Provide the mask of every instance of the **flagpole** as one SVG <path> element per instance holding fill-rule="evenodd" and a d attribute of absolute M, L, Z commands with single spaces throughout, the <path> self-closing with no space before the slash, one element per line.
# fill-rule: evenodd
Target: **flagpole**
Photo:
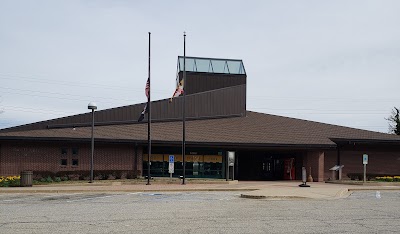
<path fill-rule="evenodd" d="M 184 31 L 184 47 L 183 66 L 183 91 L 183 132 L 182 151 L 183 170 L 183 176 L 182 185 L 185 185 L 185 171 L 186 167 L 185 160 L 185 108 L 186 110 L 185 101 L 186 92 L 185 88 L 186 84 L 185 78 L 186 80 L 186 69 L 185 65 L 186 61 L 186 34 Z"/>
<path fill-rule="evenodd" d="M 151 36 L 151 32 L 148 32 L 149 39 L 148 54 L 148 83 L 149 87 L 147 104 L 148 110 L 148 167 L 147 184 L 145 185 L 150 185 L 150 172 L 151 160 L 150 162 L 151 154 L 151 101 L 150 96 L 151 92 L 150 75 L 150 48 Z"/>

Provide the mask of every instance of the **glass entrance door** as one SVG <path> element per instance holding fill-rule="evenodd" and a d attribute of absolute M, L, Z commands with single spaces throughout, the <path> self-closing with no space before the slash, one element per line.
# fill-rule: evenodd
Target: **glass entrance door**
<path fill-rule="evenodd" d="M 274 169 L 275 171 L 274 164 L 274 160 L 270 158 L 266 158 L 268 159 L 264 159 L 262 163 L 262 175 L 263 179 L 268 180 L 273 180 L 274 178 Z"/>

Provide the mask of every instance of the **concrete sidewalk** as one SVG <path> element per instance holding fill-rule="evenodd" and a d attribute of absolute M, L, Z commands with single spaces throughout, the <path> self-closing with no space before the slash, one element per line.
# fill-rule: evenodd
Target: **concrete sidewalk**
<path fill-rule="evenodd" d="M 242 193 L 241 197 L 245 198 L 262 199 L 268 199 L 272 200 L 281 199 L 322 199 L 327 200 L 343 198 L 348 197 L 351 193 L 347 187 L 342 185 L 336 185 L 321 183 L 308 183 L 309 187 L 301 187 L 297 186 L 302 182 L 291 182 L 287 183 L 283 182 L 278 184 L 272 184 L 267 187 L 263 187 L 257 190 L 244 192 Z"/>
<path fill-rule="evenodd" d="M 353 191 L 362 190 L 400 190 L 400 186 L 365 186 L 338 184 L 330 184 L 321 182 L 307 183 L 312 187 L 304 188 L 299 187 L 300 181 L 279 181 L 275 182 L 263 181 L 259 181 L 255 182 L 251 181 L 236 181 L 232 183 L 199 183 L 189 182 L 185 185 L 181 185 L 179 182 L 171 184 L 159 183 L 153 183 L 150 185 L 145 185 L 145 183 L 125 184 L 120 182 L 106 183 L 108 184 L 96 182 L 92 184 L 87 183 L 73 184 L 34 185 L 33 187 L 22 187 L 0 188 L 0 193 L 62 193 L 89 192 L 93 193 L 100 192 L 173 192 L 196 191 L 240 191 L 243 198 L 266 199 L 321 199 L 328 200 L 348 197 Z"/>
<path fill-rule="evenodd" d="M 297 186 L 302 182 L 279 182 L 277 183 L 271 183 L 264 186 L 260 186 L 257 190 L 251 191 L 246 191 L 241 194 L 241 197 L 245 198 L 262 199 L 268 199 L 272 200 L 281 199 L 319 199 L 328 200 L 344 198 L 350 196 L 352 192 L 357 191 L 371 191 L 392 190 L 396 190 L 400 191 L 400 186 L 384 185 L 369 186 L 359 185 L 337 184 L 318 182 L 307 183 L 311 187 L 301 187 Z"/>

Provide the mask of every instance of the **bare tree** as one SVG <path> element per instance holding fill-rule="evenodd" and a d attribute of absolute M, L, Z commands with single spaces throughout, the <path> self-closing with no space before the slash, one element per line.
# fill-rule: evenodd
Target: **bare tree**
<path fill-rule="evenodd" d="M 393 108 L 391 115 L 387 119 L 389 122 L 389 132 L 398 135 L 400 135 L 400 120 L 399 109 L 395 107 Z"/>

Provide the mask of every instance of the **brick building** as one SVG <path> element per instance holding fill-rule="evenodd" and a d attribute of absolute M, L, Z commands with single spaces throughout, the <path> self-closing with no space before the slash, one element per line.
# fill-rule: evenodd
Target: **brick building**
<path fill-rule="evenodd" d="M 400 140 L 399 136 L 297 119 L 254 112 L 246 110 L 246 82 L 247 78 L 242 60 L 214 59 L 188 57 L 186 61 L 186 118 L 186 177 L 226 178 L 227 151 L 235 151 L 234 175 L 237 180 L 278 180 L 301 179 L 301 167 L 307 167 L 315 181 L 329 180 L 332 175 L 328 169 L 337 164 L 343 165 L 344 178 L 350 173 L 363 173 L 362 154 L 369 154 L 368 174 L 381 175 L 400 175 Z M 77 115 L 64 117 L 0 130 L 0 175 L 17 175 L 23 170 L 32 170 L 36 172 L 59 172 L 90 171 L 91 112 Z M 136 122 L 146 103 L 132 105 L 97 111 L 95 121 L 95 138 L 94 171 L 114 171 L 130 173 L 135 176 L 147 175 L 147 121 Z M 182 174 L 182 96 L 175 98 L 170 104 L 168 99 L 152 101 L 152 139 L 151 174 L 155 176 L 168 176 L 168 155 L 175 155 L 175 177 Z M 182 64 L 183 58 L 179 56 L 177 82 L 182 79 Z"/>

